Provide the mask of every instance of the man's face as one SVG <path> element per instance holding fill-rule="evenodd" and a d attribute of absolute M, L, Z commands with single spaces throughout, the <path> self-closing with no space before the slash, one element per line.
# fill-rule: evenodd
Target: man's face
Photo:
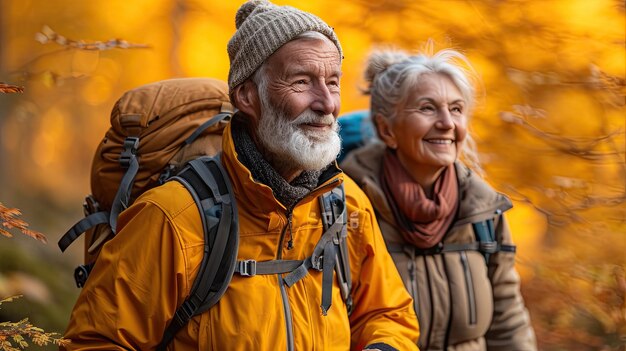
<path fill-rule="evenodd" d="M 260 82 L 259 93 L 261 104 L 261 117 L 258 124 L 258 138 L 264 149 L 270 153 L 275 166 L 305 170 L 319 170 L 334 160 L 339 152 L 341 146 L 336 119 L 340 103 L 339 94 L 340 60 L 337 48 L 329 40 L 315 39 L 299 39 L 286 44 L 268 59 L 265 69 L 266 81 Z"/>
<path fill-rule="evenodd" d="M 271 56 L 267 60 L 266 70 L 269 80 L 266 87 L 273 106 L 284 112 L 288 116 L 293 119 L 308 109 L 313 111 L 320 115 L 327 115 L 332 114 L 335 118 L 339 114 L 340 104 L 340 88 L 339 84 L 341 73 L 341 60 L 336 46 L 329 39 L 298 39 L 285 44 Z M 321 127 L 313 125 L 302 127 L 313 129 Z"/>

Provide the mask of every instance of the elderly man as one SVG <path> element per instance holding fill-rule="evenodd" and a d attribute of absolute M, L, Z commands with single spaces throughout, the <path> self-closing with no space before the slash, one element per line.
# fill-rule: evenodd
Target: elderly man
<path fill-rule="evenodd" d="M 235 275 L 225 293 L 215 306 L 193 319 L 176 334 L 169 347 L 176 350 L 417 350 L 418 329 L 411 300 L 386 250 L 370 202 L 356 185 L 337 168 L 335 159 L 341 148 L 336 118 L 340 108 L 341 47 L 333 29 L 317 17 L 288 6 L 280 7 L 265 1 L 252 1 L 242 5 L 236 16 L 236 31 L 227 47 L 231 63 L 228 81 L 231 99 L 238 110 L 224 133 L 222 163 L 231 178 L 239 214 L 239 260 L 269 261 L 284 260 L 298 261 L 310 257 L 324 231 L 323 220 L 317 199 L 320 195 L 340 186 L 345 189 L 347 210 L 350 219 L 347 240 L 353 307 L 350 314 L 341 293 L 338 279 L 323 281 L 325 271 L 309 270 L 292 281 L 288 272 L 249 276 Z M 149 276 L 127 277 L 112 264 L 96 266 L 76 305 L 66 336 L 71 342 L 69 350 L 153 349 L 158 345 L 178 303 L 188 294 L 202 257 L 198 252 L 203 240 L 200 217 L 188 192 L 178 182 L 169 182 L 147 193 L 121 215 L 116 238 L 104 247 L 101 257 L 132 256 L 132 260 L 151 263 Z M 147 238 L 148 228 L 160 228 L 160 245 L 136 239 L 118 246 L 114 243 L 132 235 Z"/>

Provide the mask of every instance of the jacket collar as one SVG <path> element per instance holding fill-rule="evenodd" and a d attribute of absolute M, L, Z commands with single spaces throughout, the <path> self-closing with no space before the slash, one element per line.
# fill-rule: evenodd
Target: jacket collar
<path fill-rule="evenodd" d="M 236 197 L 242 199 L 247 199 L 246 206 L 250 206 L 253 211 L 258 211 L 258 213 L 267 213 L 281 209 L 286 212 L 285 206 L 280 203 L 274 196 L 272 190 L 269 186 L 255 181 L 249 169 L 244 166 L 239 160 L 232 136 L 231 124 L 229 123 L 226 127 L 223 133 L 222 148 L 223 148 L 221 160 L 229 175 Z M 337 186 L 343 182 L 343 174 L 334 161 L 333 164 L 323 171 L 319 179 L 318 186 L 302 200 L 300 202 L 315 198 L 325 192 Z"/>
<path fill-rule="evenodd" d="M 490 218 L 492 218 L 495 214 L 502 213 L 512 208 L 512 203 L 505 195 L 495 191 L 489 184 L 460 162 L 455 163 L 457 174 L 461 201 L 457 217 L 456 225 L 475 222 Z"/>

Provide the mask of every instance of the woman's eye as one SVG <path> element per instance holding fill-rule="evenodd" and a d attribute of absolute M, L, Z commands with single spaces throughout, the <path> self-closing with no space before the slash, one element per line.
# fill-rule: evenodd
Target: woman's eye
<path fill-rule="evenodd" d="M 425 105 L 427 106 L 422 106 L 420 109 L 420 111 L 426 112 L 430 112 L 435 111 L 435 108 L 434 107 L 430 105 Z"/>
<path fill-rule="evenodd" d="M 307 84 L 307 81 L 303 79 L 299 79 L 301 80 L 298 80 L 294 83 L 298 85 L 302 85 Z"/>
<path fill-rule="evenodd" d="M 461 113 L 463 112 L 461 107 L 454 107 L 450 110 L 454 113 Z"/>

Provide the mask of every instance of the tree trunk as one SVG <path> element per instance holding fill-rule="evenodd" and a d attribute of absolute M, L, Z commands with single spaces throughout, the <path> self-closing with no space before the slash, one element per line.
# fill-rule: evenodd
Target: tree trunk
<path fill-rule="evenodd" d="M 0 203 L 4 197 L 7 196 L 5 188 L 7 190 L 6 181 L 6 177 L 5 173 L 8 168 L 6 157 L 6 150 L 2 138 L 2 134 L 5 129 L 5 122 L 6 118 L 5 115 L 9 107 L 8 104 L 7 99 L 0 99 Z M 6 21 L 5 16 L 8 16 L 7 11 L 8 4 L 4 0 L 0 0 L 0 19 L 0 82 L 4 81 L 4 77 L 6 76 L 5 57 L 7 54 L 5 37 L 4 36 L 5 30 L 4 26 Z"/>
<path fill-rule="evenodd" d="M 170 61 L 170 77 L 182 77 L 183 75 L 182 69 L 180 63 L 180 41 L 181 35 L 180 28 L 181 24 L 184 20 L 186 13 L 188 10 L 187 5 L 185 0 L 174 0 L 170 15 L 170 19 L 172 34 L 172 40 L 169 53 Z"/>
<path fill-rule="evenodd" d="M 4 55 L 6 55 L 5 45 L 4 30 L 5 16 L 7 16 L 7 5 L 4 0 L 0 0 L 0 9 L 3 9 L 0 12 L 0 77 L 4 76 L 5 72 L 4 61 Z"/>

